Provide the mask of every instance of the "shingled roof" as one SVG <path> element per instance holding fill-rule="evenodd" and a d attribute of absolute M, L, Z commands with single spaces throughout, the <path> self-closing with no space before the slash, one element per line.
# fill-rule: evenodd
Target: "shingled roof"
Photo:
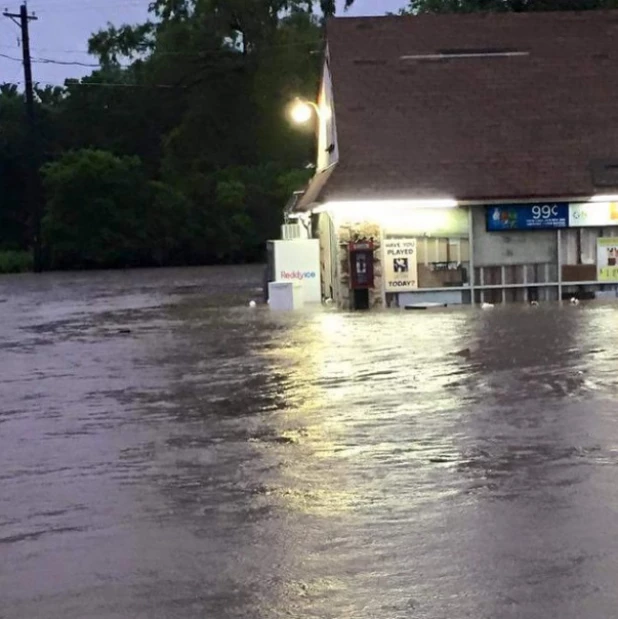
<path fill-rule="evenodd" d="M 430 199 L 450 197 L 465 201 L 587 196 L 618 189 L 618 11 L 511 14 L 426 15 L 412 17 L 334 18 L 327 24 L 340 159 L 326 180 L 318 176 L 319 191 L 309 191 L 312 201 L 388 198 Z"/>

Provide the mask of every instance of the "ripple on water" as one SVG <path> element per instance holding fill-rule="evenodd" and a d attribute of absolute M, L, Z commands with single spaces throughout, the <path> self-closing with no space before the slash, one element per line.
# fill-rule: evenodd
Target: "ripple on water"
<path fill-rule="evenodd" d="M 435 313 L 309 311 L 283 315 L 245 307 L 260 281 L 262 268 L 49 276 L 11 280 L 0 324 L 0 428 L 0 542 L 5 570 L 0 566 L 1 613 L 9 617 L 83 618 L 136 617 L 401 617 L 549 617 L 604 619 L 614 613 L 614 577 L 617 572 L 615 469 L 618 463 L 618 418 L 616 414 L 618 332 L 615 309 L 592 305 L 577 310 L 504 308 L 485 314 L 466 308 Z"/>

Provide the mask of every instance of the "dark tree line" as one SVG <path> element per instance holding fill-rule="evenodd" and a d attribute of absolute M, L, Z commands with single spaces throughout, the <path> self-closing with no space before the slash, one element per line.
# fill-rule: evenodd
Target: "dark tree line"
<path fill-rule="evenodd" d="M 99 59 L 101 67 L 82 80 L 68 80 L 64 86 L 36 88 L 36 133 L 42 185 L 38 194 L 44 202 L 43 237 L 48 268 L 80 268 L 162 264 L 192 264 L 260 259 L 266 239 L 277 235 L 283 208 L 291 192 L 299 188 L 311 174 L 305 167 L 313 158 L 313 132 L 292 127 L 285 117 L 286 104 L 297 94 L 314 99 L 318 86 L 323 38 L 321 20 L 314 14 L 319 5 L 332 13 L 333 2 L 301 0 L 159 0 L 152 5 L 152 21 L 137 26 L 109 27 L 91 36 L 88 49 Z M 28 251 L 31 247 L 31 217 L 24 206 L 28 162 L 23 94 L 13 84 L 0 85 L 0 251 Z"/>

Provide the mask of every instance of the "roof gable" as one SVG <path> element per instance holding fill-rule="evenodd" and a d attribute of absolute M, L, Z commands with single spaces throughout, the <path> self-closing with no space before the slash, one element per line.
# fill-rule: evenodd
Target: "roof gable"
<path fill-rule="evenodd" d="M 426 15 L 417 17 L 331 18 L 327 29 L 341 160 L 322 192 L 322 199 L 387 198 L 455 198 L 462 200 L 582 196 L 617 187 L 618 143 L 618 11 L 592 11 L 514 14 Z M 614 174 L 602 174 L 603 169 L 614 170 Z"/>

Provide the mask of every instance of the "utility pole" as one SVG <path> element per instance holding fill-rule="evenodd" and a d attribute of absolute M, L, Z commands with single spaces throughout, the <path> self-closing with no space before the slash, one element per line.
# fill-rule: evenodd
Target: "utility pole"
<path fill-rule="evenodd" d="M 34 270 L 38 273 L 42 271 L 41 207 L 38 177 L 39 151 L 37 147 L 37 139 L 35 123 L 34 97 L 32 75 L 29 30 L 29 21 L 39 19 L 34 15 L 29 15 L 26 2 L 21 5 L 18 14 L 6 11 L 2 14 L 16 23 L 21 28 L 21 40 L 23 59 L 26 112 L 27 122 L 28 176 L 25 188 L 27 206 L 31 217 L 34 257 Z"/>

